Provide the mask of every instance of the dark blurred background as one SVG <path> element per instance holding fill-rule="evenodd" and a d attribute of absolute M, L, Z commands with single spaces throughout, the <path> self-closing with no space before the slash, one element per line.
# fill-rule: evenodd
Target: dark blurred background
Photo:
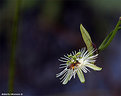
<path fill-rule="evenodd" d="M 83 85 L 78 78 L 72 79 L 67 85 L 61 85 L 59 78 L 56 78 L 56 74 L 62 70 L 58 69 L 60 62 L 57 60 L 65 54 L 69 53 L 74 50 L 77 50 L 85 46 L 84 42 L 81 36 L 80 30 L 79 28 L 81 23 L 85 27 L 91 36 L 93 43 L 95 43 L 98 48 L 99 46 L 109 32 L 110 32 L 114 29 L 121 14 L 121 0 L 22 0 L 19 16 L 19 20 L 17 36 L 16 53 L 16 65 L 14 85 L 15 92 L 17 93 L 21 92 L 25 96 L 121 96 L 121 31 L 118 31 L 114 39 L 108 48 L 102 52 L 100 54 L 96 64 L 104 69 L 99 72 L 95 72 L 91 70 L 91 72 L 85 75 L 86 81 Z M 8 78 L 11 52 L 10 47 L 10 43 L 13 21 L 15 5 L 18 0 L 0 0 L 0 94 L 4 92 L 8 93 Z"/>

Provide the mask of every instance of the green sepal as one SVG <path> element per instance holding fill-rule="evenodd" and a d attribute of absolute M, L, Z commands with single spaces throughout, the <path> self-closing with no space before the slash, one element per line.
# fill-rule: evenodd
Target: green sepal
<path fill-rule="evenodd" d="M 85 66 L 90 68 L 96 71 L 99 71 L 103 69 L 93 64 L 86 64 Z"/>
<path fill-rule="evenodd" d="M 92 50 L 93 48 L 92 41 L 90 36 L 86 29 L 84 28 L 82 24 L 80 24 L 80 29 L 82 36 L 83 39 L 87 47 L 88 51 Z"/>
<path fill-rule="evenodd" d="M 80 83 L 85 83 L 85 80 L 83 72 L 82 72 L 80 68 L 77 72 L 77 74 L 79 78 L 79 80 L 82 82 Z"/>

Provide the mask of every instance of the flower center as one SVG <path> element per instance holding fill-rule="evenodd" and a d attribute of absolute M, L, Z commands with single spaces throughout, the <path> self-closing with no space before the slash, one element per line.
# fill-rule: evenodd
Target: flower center
<path fill-rule="evenodd" d="M 77 64 L 80 64 L 77 60 L 76 61 L 69 65 L 68 68 L 68 69 L 72 69 L 75 70 L 73 69 L 79 65 Z"/>

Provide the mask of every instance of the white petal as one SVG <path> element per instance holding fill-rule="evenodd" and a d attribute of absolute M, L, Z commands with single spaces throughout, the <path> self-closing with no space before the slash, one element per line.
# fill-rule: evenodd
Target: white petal
<path fill-rule="evenodd" d="M 90 68 L 96 71 L 99 71 L 103 69 L 93 64 L 85 64 L 85 66 Z"/>
<path fill-rule="evenodd" d="M 60 64 L 60 67 L 62 65 L 66 65 L 66 63 L 62 63 L 64 64 Z"/>
<path fill-rule="evenodd" d="M 91 71 L 84 66 L 85 70 L 89 71 L 89 72 Z"/>
<path fill-rule="evenodd" d="M 84 61 L 85 65 L 88 61 L 88 63 L 93 63 L 97 60 L 90 60 L 88 59 Z"/>
<path fill-rule="evenodd" d="M 81 68 L 84 73 L 87 73 L 87 70 L 83 67 Z"/>
<path fill-rule="evenodd" d="M 76 56 L 76 51 L 74 51 L 75 53 Z"/>
<path fill-rule="evenodd" d="M 67 57 L 65 58 L 70 59 L 68 56 L 64 55 L 64 57 Z"/>
<path fill-rule="evenodd" d="M 60 58 L 68 61 L 69 59 L 62 57 L 60 57 Z"/>
<path fill-rule="evenodd" d="M 73 70 L 70 71 L 70 76 L 69 81 L 70 81 L 73 75 Z"/>
<path fill-rule="evenodd" d="M 81 52 L 80 48 L 79 51 L 80 52 Z"/>
<path fill-rule="evenodd" d="M 59 67 L 59 69 L 68 67 L 66 66 L 63 66 Z"/>
<path fill-rule="evenodd" d="M 88 52 L 88 49 L 83 55 L 84 58 Z"/>
<path fill-rule="evenodd" d="M 72 54 L 75 55 L 75 54 L 72 50 Z"/>
<path fill-rule="evenodd" d="M 67 75 L 68 71 L 66 71 L 60 79 L 61 80 Z"/>
<path fill-rule="evenodd" d="M 66 67 L 63 71 L 57 74 L 56 73 L 56 77 L 58 77 L 62 75 L 67 71 L 69 70 L 67 69 Z"/>
<path fill-rule="evenodd" d="M 68 62 L 66 61 L 61 59 L 57 59 L 62 62 Z"/>
<path fill-rule="evenodd" d="M 97 58 L 98 54 L 88 57 L 88 59 L 93 59 Z"/>
<path fill-rule="evenodd" d="M 85 81 L 84 75 L 83 74 L 81 70 L 79 69 L 77 72 L 77 74 L 81 82 L 84 83 Z"/>
<path fill-rule="evenodd" d="M 86 47 L 82 48 L 81 53 L 81 57 L 82 57 L 84 53 L 86 48 L 84 48 Z"/>
<path fill-rule="evenodd" d="M 76 73 L 75 71 L 73 75 L 74 77 L 75 78 Z"/>
<path fill-rule="evenodd" d="M 85 57 L 89 57 L 90 55 L 94 55 L 92 54 L 97 50 L 92 49 L 89 53 L 88 51 L 88 55 L 87 53 Z"/>
<path fill-rule="evenodd" d="M 59 79 L 62 79 L 61 82 L 63 82 L 66 78 L 70 70 L 69 70 Z M 64 78 L 62 78 L 62 77 L 63 77 Z"/>
<path fill-rule="evenodd" d="M 69 80 L 71 75 L 70 72 L 68 72 L 64 79 L 64 80 L 62 84 L 67 84 Z"/>

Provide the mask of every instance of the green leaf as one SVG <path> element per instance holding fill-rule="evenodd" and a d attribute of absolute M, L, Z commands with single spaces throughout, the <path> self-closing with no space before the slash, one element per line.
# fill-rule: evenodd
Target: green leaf
<path fill-rule="evenodd" d="M 87 47 L 88 51 L 92 50 L 93 47 L 91 38 L 89 34 L 85 28 L 84 28 L 82 24 L 80 25 L 80 29 L 82 36 L 82 37 Z"/>

